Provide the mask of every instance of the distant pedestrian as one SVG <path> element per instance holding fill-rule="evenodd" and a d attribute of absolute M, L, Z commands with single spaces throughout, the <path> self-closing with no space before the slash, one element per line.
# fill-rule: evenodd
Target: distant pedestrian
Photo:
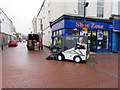
<path fill-rule="evenodd" d="M 1 45 L 1 50 L 3 50 L 3 42 Z"/>

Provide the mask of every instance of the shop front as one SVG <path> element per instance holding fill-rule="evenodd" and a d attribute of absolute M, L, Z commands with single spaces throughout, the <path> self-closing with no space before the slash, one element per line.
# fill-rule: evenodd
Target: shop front
<path fill-rule="evenodd" d="M 120 31 L 118 34 L 118 51 L 120 51 Z"/>
<path fill-rule="evenodd" d="M 112 49 L 113 53 L 115 51 L 120 51 L 120 19 L 113 19 L 113 26 L 112 39 Z"/>
<path fill-rule="evenodd" d="M 109 45 L 110 41 L 109 32 L 110 34 L 109 30 L 89 30 L 89 34 L 88 37 L 91 42 L 90 43 L 90 51 L 99 52 L 110 52 L 110 43 Z"/>
<path fill-rule="evenodd" d="M 85 43 L 88 43 L 88 49 L 93 52 L 110 52 L 111 50 L 111 41 L 112 31 L 112 27 L 110 27 L 112 24 L 112 22 L 108 20 L 99 19 L 87 18 L 86 17 L 86 22 L 84 22 L 84 18 L 82 17 L 73 16 L 63 15 L 52 23 L 51 22 L 52 34 L 53 36 L 70 35 L 75 35 L 88 36 L 89 43 L 87 42 Z M 86 27 L 85 28 L 85 29 L 82 28 Z"/>

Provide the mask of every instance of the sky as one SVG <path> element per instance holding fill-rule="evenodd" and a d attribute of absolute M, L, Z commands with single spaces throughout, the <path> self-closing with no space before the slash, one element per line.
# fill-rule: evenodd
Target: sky
<path fill-rule="evenodd" d="M 16 31 L 21 33 L 23 34 L 27 34 L 31 32 L 32 30 L 32 21 L 33 17 L 36 17 L 44 0 L 0 0 L 0 7 L 13 22 L 14 26 L 16 27 Z M 116 12 L 116 10 L 113 10 L 114 15 Z M 113 0 L 114 2 L 116 1 L 120 1 L 120 0 Z M 115 3 L 114 6 L 116 6 Z M 57 1 L 59 0 L 55 0 Z"/>
<path fill-rule="evenodd" d="M 32 20 L 34 16 L 36 17 L 44 0 L 0 0 L 0 8 L 5 12 L 9 19 L 10 18 L 13 22 L 14 26 L 16 27 L 16 31 L 24 34 L 27 34 L 31 31 L 30 28 L 32 29 Z"/>

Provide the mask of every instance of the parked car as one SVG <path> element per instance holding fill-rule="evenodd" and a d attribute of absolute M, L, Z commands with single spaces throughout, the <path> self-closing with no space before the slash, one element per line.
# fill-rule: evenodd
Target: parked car
<path fill-rule="evenodd" d="M 18 46 L 17 41 L 13 40 L 10 40 L 8 44 L 9 48 L 11 46 Z"/>

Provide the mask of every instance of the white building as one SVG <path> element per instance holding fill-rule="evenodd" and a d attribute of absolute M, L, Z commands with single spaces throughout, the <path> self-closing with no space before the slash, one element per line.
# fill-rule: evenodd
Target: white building
<path fill-rule="evenodd" d="M 32 21 L 32 32 L 35 34 L 39 33 L 37 31 L 37 19 L 34 17 Z"/>
<path fill-rule="evenodd" d="M 120 0 L 114 0 L 116 1 L 113 0 L 112 5 L 112 14 L 115 15 L 116 15 L 120 14 Z"/>
<path fill-rule="evenodd" d="M 0 7 L 0 22 L 1 20 L 0 25 L 0 31 L 1 41 L 0 39 L 1 42 L 0 43 L 6 45 L 7 45 L 7 43 L 11 40 L 15 39 L 16 36 L 14 34 L 16 33 L 15 26 L 14 27 L 13 23 L 7 16 Z"/>
<path fill-rule="evenodd" d="M 49 46 L 51 43 L 51 35 L 50 22 L 52 22 L 64 14 L 71 15 L 76 15 L 83 16 L 84 14 L 84 0 L 58 0 L 60 1 L 56 0 L 44 0 L 44 1 L 37 16 L 37 32 L 43 32 L 43 43 L 45 46 Z M 105 19 L 109 19 L 110 16 L 111 18 L 112 10 L 112 5 L 111 0 L 85 0 L 90 3 L 89 4 L 87 8 L 86 9 L 86 17 L 100 18 Z"/>
<path fill-rule="evenodd" d="M 118 15 L 120 15 L 120 0 L 118 3 Z"/>

